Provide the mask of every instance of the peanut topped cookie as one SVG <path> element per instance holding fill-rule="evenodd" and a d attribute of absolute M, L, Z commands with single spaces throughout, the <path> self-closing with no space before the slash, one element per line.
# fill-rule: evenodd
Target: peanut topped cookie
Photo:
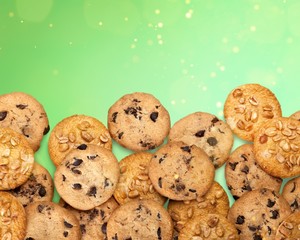
<path fill-rule="evenodd" d="M 298 111 L 294 113 L 289 117 L 295 119 L 299 121 L 300 121 L 300 111 Z"/>
<path fill-rule="evenodd" d="M 300 176 L 294 178 L 289 180 L 284 186 L 282 192 L 282 196 L 287 200 L 290 205 L 292 212 L 296 212 L 296 211 L 300 212 Z"/>
<path fill-rule="evenodd" d="M 50 134 L 48 145 L 48 149 L 50 158 L 57 167 L 64 158 L 72 149 L 76 149 L 79 145 L 84 144 L 93 144 L 101 146 L 107 149 L 111 150 L 112 146 L 112 141 L 107 128 L 97 119 L 93 117 L 84 115 L 74 115 L 64 119 L 56 125 Z"/>
<path fill-rule="evenodd" d="M 254 142 L 254 151 L 257 163 L 259 164 L 261 168 L 272 176 L 284 178 L 296 176 L 296 175 L 300 174 L 300 122 L 294 119 L 281 117 L 282 118 L 272 119 L 267 121 L 261 124 L 258 130 L 255 135 Z"/>
<path fill-rule="evenodd" d="M 277 230 L 276 237 L 275 235 L 275 240 L 296 240 L 300 239 L 300 212 L 297 212 L 293 213 L 286 218 L 284 220 L 280 225 Z"/>
<path fill-rule="evenodd" d="M 49 129 L 49 125 L 47 115 L 42 105 L 33 97 L 27 94 L 20 92 L 14 92 L 8 94 L 0 95 L 0 127 L 8 127 L 25 136 L 31 147 L 35 152 L 39 149 L 43 136 L 48 133 Z"/>
<path fill-rule="evenodd" d="M 253 141 L 255 129 L 258 124 L 264 120 L 276 118 L 282 115 L 280 104 L 274 94 L 268 89 L 258 84 L 246 84 L 233 89 L 228 96 L 224 105 L 224 114 L 226 121 L 237 136 L 244 140 Z"/>
<path fill-rule="evenodd" d="M 168 112 L 160 102 L 160 101 L 150 94 L 139 92 L 129 94 L 125 95 L 115 102 L 110 108 L 108 112 L 108 128 L 111 135 L 114 140 L 124 147 L 136 151 L 143 151 L 156 148 L 157 146 L 161 145 L 168 134 L 170 129 L 170 117 Z"/>
<path fill-rule="evenodd" d="M 175 141 L 181 141 L 189 145 L 195 145 L 201 148 L 205 151 L 216 168 L 220 167 L 227 160 L 231 150 L 233 143 L 233 135 L 231 130 L 229 126 L 224 122 L 220 120 L 214 115 L 208 113 L 202 112 L 195 112 L 181 119 L 174 124 L 170 130 L 169 139 L 170 142 Z"/>

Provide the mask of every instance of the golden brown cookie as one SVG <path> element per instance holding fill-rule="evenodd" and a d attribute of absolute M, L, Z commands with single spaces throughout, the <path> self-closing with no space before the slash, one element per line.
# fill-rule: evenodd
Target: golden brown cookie
<path fill-rule="evenodd" d="M 236 228 L 233 223 L 229 222 L 226 217 L 216 214 L 209 214 L 205 215 L 199 215 L 189 220 L 180 232 L 178 240 L 203 240 L 207 239 L 212 240 L 238 240 L 240 239 Z"/>
<path fill-rule="evenodd" d="M 93 144 L 101 146 L 107 149 L 111 150 L 112 146 L 112 141 L 107 128 L 97 119 L 93 117 L 84 115 L 74 115 L 64 119 L 57 124 L 51 132 L 49 137 L 48 148 L 49 154 L 51 159 L 57 167 L 67 154 L 73 149 L 77 147 L 82 144 Z"/>
<path fill-rule="evenodd" d="M 276 233 L 275 240 L 296 240 L 300 239 L 300 212 L 297 212 L 293 213 L 286 218 L 284 220 L 279 226 Z"/>
<path fill-rule="evenodd" d="M 273 189 L 278 192 L 279 192 L 281 186 L 282 180 L 281 178 L 276 178 L 263 171 L 257 163 L 254 155 L 253 148 L 253 144 L 245 144 L 240 146 L 232 152 L 226 164 L 225 171 L 225 177 L 227 185 L 234 199 L 237 199 L 246 192 L 261 188 L 266 188 Z"/>
<path fill-rule="evenodd" d="M 148 175 L 149 163 L 154 154 L 146 152 L 141 152 L 132 154 L 124 158 L 119 162 L 120 172 L 120 179 L 117 185 L 117 187 L 114 193 L 114 196 L 119 203 L 119 204 L 123 204 L 131 200 L 136 198 L 141 199 L 150 199 L 154 200 L 163 205 L 167 199 L 159 194 L 154 188 L 150 180 Z"/>
<path fill-rule="evenodd" d="M 189 146 L 181 142 L 170 142 L 163 146 L 155 153 L 150 162 L 149 169 L 149 176 L 152 183 L 157 192 L 164 196 L 174 200 L 192 200 L 205 194 L 209 189 L 213 183 L 215 172 L 214 166 L 205 152 L 195 145 Z"/>
<path fill-rule="evenodd" d="M 47 115 L 42 105 L 33 97 L 28 94 L 20 92 L 7 93 L 9 94 L 0 95 L 0 127 L 6 127 L 10 128 L 19 133 L 24 135 L 29 144 L 34 151 L 36 151 L 39 149 L 43 136 L 48 133 L 49 129 L 49 124 L 48 120 Z"/>
<path fill-rule="evenodd" d="M 216 168 L 222 166 L 227 160 L 229 156 L 233 143 L 233 135 L 231 130 L 229 126 L 224 122 L 218 119 L 216 116 L 209 113 L 201 112 L 195 112 L 181 119 L 174 124 L 170 130 L 169 139 L 170 142 L 175 141 L 181 141 L 189 145 L 195 145 L 199 147 L 205 151 Z"/>
<path fill-rule="evenodd" d="M 28 179 L 31 174 L 33 168 L 34 160 L 34 153 L 28 142 L 22 134 L 18 133 L 11 129 L 7 128 L 0 128 L 0 190 L 8 190 L 13 189 L 23 184 Z"/>
<path fill-rule="evenodd" d="M 195 200 L 187 201 L 178 201 L 170 200 L 168 206 L 168 211 L 170 215 L 173 220 L 175 229 L 180 231 L 186 223 L 192 218 L 199 215 L 203 216 L 209 213 L 215 213 L 226 217 L 229 209 L 229 200 L 227 195 L 225 191 L 222 187 L 218 182 L 214 181 L 211 187 L 205 195 L 199 197 Z"/>
<path fill-rule="evenodd" d="M 261 122 L 265 120 L 281 117 L 282 114 L 280 104 L 277 99 L 275 95 L 268 89 L 258 84 L 247 84 L 237 87 L 232 90 L 228 96 L 224 105 L 224 116 L 227 122 L 235 134 L 242 139 L 249 141 L 253 141 L 254 136 L 253 136 L 256 126 Z"/>
<path fill-rule="evenodd" d="M 254 149 L 255 157 L 257 162 L 263 170 L 273 176 L 283 178 L 292 177 L 300 174 L 300 122 L 294 119 L 290 118 L 286 118 L 282 117 L 282 118 L 273 119 L 266 121 L 260 125 L 260 127 L 255 135 L 254 142 Z"/>
<path fill-rule="evenodd" d="M 294 178 L 289 180 L 284 186 L 282 191 L 282 195 L 288 202 L 291 208 L 292 212 L 300 211 L 300 176 Z"/>
<path fill-rule="evenodd" d="M 300 121 L 300 111 L 298 111 L 294 113 L 289 117 L 295 119 L 299 121 Z"/>
<path fill-rule="evenodd" d="M 25 211 L 23 207 L 19 201 L 12 195 L 8 192 L 0 191 L 0 239 L 2 240 L 6 240 L 10 239 L 13 240 L 24 239 L 25 235 L 26 227 L 26 216 Z"/>

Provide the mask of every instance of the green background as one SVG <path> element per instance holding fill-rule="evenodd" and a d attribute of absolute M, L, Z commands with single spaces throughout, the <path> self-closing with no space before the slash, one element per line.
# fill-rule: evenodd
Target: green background
<path fill-rule="evenodd" d="M 239 85 L 246 83 L 259 83 L 269 88 L 275 93 L 282 105 L 283 115 L 288 116 L 299 109 L 300 96 L 299 91 L 300 43 L 300 1 L 296 0 L 197 0 L 119 0 L 0 0 L 0 94 L 16 91 L 22 91 L 32 95 L 44 105 L 52 128 L 62 119 L 73 114 L 85 114 L 93 116 L 106 124 L 108 108 L 122 95 L 136 91 L 150 92 L 157 97 L 170 112 L 172 124 L 188 114 L 197 111 L 203 111 L 212 113 L 223 119 L 223 105 L 229 91 Z M 41 148 L 36 154 L 36 160 L 43 165 L 53 174 L 55 169 L 48 155 L 47 145 L 49 134 L 43 140 Z M 113 150 L 119 160 L 130 153 L 114 143 Z M 217 170 L 216 179 L 228 192 L 224 178 L 224 167 Z M 243 142 L 236 139 L 234 149 Z M 56 193 L 55 202 L 59 198 Z"/>

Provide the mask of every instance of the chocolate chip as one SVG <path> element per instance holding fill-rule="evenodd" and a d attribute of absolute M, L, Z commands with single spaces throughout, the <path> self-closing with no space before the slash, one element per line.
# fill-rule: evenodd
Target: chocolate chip
<path fill-rule="evenodd" d="M 240 215 L 237 217 L 236 224 L 240 225 L 244 223 L 245 217 Z"/>
<path fill-rule="evenodd" d="M 255 226 L 248 226 L 248 228 L 249 230 L 254 232 L 258 230 L 259 229 Z"/>
<path fill-rule="evenodd" d="M 110 187 L 110 179 L 106 178 L 105 179 L 104 184 L 104 188 L 108 187 L 109 185 Z"/>
<path fill-rule="evenodd" d="M 295 191 L 296 187 L 296 183 L 294 182 L 293 181 L 293 186 L 290 192 L 293 193 Z"/>
<path fill-rule="evenodd" d="M 176 190 L 180 192 L 181 191 L 182 191 L 187 187 L 182 183 L 176 183 Z"/>
<path fill-rule="evenodd" d="M 28 133 L 27 134 L 28 126 L 29 125 L 25 125 L 21 130 L 22 134 L 26 137 L 29 138 L 30 137 Z"/>
<path fill-rule="evenodd" d="M 271 235 L 272 231 L 271 227 L 269 226 L 267 226 L 268 230 L 268 234 Z"/>
<path fill-rule="evenodd" d="M 62 176 L 63 181 L 67 180 L 66 179 L 65 175 L 62 175 Z"/>
<path fill-rule="evenodd" d="M 262 236 L 255 233 L 253 236 L 253 240 L 261 240 L 264 238 L 260 237 Z"/>
<path fill-rule="evenodd" d="M 115 236 L 112 237 L 112 240 L 118 240 L 118 236 L 116 232 Z"/>
<path fill-rule="evenodd" d="M 28 237 L 24 240 L 35 240 L 35 239 L 31 237 Z"/>
<path fill-rule="evenodd" d="M 118 134 L 118 139 L 121 139 L 124 133 L 125 132 L 122 132 Z"/>
<path fill-rule="evenodd" d="M 99 217 L 99 210 L 94 208 L 94 209 L 91 210 L 89 214 L 89 220 L 91 221 L 97 217 L 98 215 Z"/>
<path fill-rule="evenodd" d="M 101 226 L 101 230 L 103 234 L 106 234 L 107 232 L 107 222 L 106 222 Z"/>
<path fill-rule="evenodd" d="M 38 193 L 40 197 L 44 197 L 46 194 L 46 190 L 44 186 L 42 185 L 41 185 L 39 190 Z"/>
<path fill-rule="evenodd" d="M 159 212 L 157 215 L 157 217 L 160 221 L 161 220 L 161 216 Z"/>
<path fill-rule="evenodd" d="M 29 106 L 27 105 L 21 104 L 17 104 L 19 105 L 16 105 L 16 107 L 22 110 L 26 108 L 27 107 Z"/>
<path fill-rule="evenodd" d="M 152 112 L 150 115 L 150 119 L 154 122 L 156 122 L 156 121 L 158 117 L 158 112 Z"/>
<path fill-rule="evenodd" d="M 232 190 L 234 188 L 230 185 L 227 186 L 229 190 Z"/>
<path fill-rule="evenodd" d="M 73 225 L 69 223 L 65 220 L 64 221 L 64 226 L 67 228 L 73 228 Z"/>
<path fill-rule="evenodd" d="M 158 185 L 161 189 L 162 187 L 162 179 L 163 178 L 159 177 L 158 181 Z"/>
<path fill-rule="evenodd" d="M 74 166 L 78 166 L 82 164 L 83 160 L 81 159 L 74 158 L 75 161 L 71 164 Z"/>
<path fill-rule="evenodd" d="M 233 197 L 236 201 L 237 200 L 241 197 L 234 195 L 233 195 Z"/>
<path fill-rule="evenodd" d="M 248 191 L 252 191 L 252 187 L 248 184 L 247 184 L 243 186 L 242 189 Z"/>
<path fill-rule="evenodd" d="M 207 139 L 207 143 L 211 146 L 215 146 L 218 142 L 216 138 L 214 137 L 210 137 Z"/>
<path fill-rule="evenodd" d="M 66 237 L 68 236 L 68 232 L 66 231 L 65 230 L 63 234 L 65 238 Z"/>
<path fill-rule="evenodd" d="M 87 194 L 88 196 L 92 196 L 96 197 L 97 192 L 97 188 L 94 186 L 90 188 Z"/>
<path fill-rule="evenodd" d="M 203 137 L 205 134 L 205 130 L 201 130 L 199 131 L 194 135 L 197 137 Z"/>
<path fill-rule="evenodd" d="M 82 150 L 86 150 L 87 146 L 86 144 L 82 144 L 78 146 L 77 149 Z"/>
<path fill-rule="evenodd" d="M 103 221 L 105 217 L 105 211 L 101 209 L 100 212 L 100 214 Z"/>
<path fill-rule="evenodd" d="M 38 212 L 41 213 L 45 207 L 44 205 L 39 204 L 37 207 Z"/>
<path fill-rule="evenodd" d="M 80 224 L 80 229 L 82 234 L 86 234 L 86 228 L 85 224 Z"/>
<path fill-rule="evenodd" d="M 271 208 L 272 207 L 275 205 L 276 201 L 272 201 L 271 199 L 268 199 L 267 207 Z"/>
<path fill-rule="evenodd" d="M 46 135 L 50 130 L 50 126 L 49 125 L 44 129 L 43 134 L 44 135 Z"/>
<path fill-rule="evenodd" d="M 243 158 L 244 161 L 248 161 L 248 158 L 246 154 L 243 154 L 239 157 Z"/>
<path fill-rule="evenodd" d="M 249 172 L 249 168 L 246 164 L 242 170 L 241 168 L 241 172 L 245 173 L 246 174 L 250 173 Z"/>
<path fill-rule="evenodd" d="M 141 116 L 138 116 L 138 114 L 142 113 L 140 112 L 142 109 L 142 108 L 138 106 L 139 107 L 129 107 L 123 111 L 128 115 L 132 115 L 137 119 L 141 120 Z"/>
<path fill-rule="evenodd" d="M 133 240 L 131 239 L 133 238 L 129 237 L 124 240 Z"/>
<path fill-rule="evenodd" d="M 74 183 L 76 184 L 73 184 L 72 188 L 76 190 L 80 190 L 82 187 L 83 186 L 79 183 Z"/>
<path fill-rule="evenodd" d="M 133 99 L 132 102 L 140 103 L 141 101 L 137 99 Z"/>
<path fill-rule="evenodd" d="M 296 199 L 295 200 L 290 206 L 294 209 L 298 209 L 299 205 Z"/>
<path fill-rule="evenodd" d="M 230 163 L 228 163 L 230 167 L 233 171 L 237 168 L 235 167 L 240 163 L 236 162 L 232 162 L 234 163 L 228 162 Z"/>
<path fill-rule="evenodd" d="M 157 230 L 157 239 L 160 240 L 162 239 L 161 234 L 161 229 L 160 226 Z"/>
<path fill-rule="evenodd" d="M 270 211 L 272 215 L 270 218 L 273 219 L 277 219 L 280 215 L 278 211 L 279 210 L 272 210 Z"/>
<path fill-rule="evenodd" d="M 197 191 L 194 189 L 189 189 L 189 192 L 195 193 Z"/>
<path fill-rule="evenodd" d="M 220 120 L 216 117 L 211 120 L 211 121 L 213 124 L 218 122 Z"/>
<path fill-rule="evenodd" d="M 78 175 L 82 174 L 82 172 L 74 167 L 75 168 L 71 168 L 71 170 L 74 174 L 78 174 Z"/>
<path fill-rule="evenodd" d="M 191 150 L 189 146 L 184 146 L 180 148 L 182 149 L 182 150 L 186 152 L 191 153 Z"/>
<path fill-rule="evenodd" d="M 116 119 L 117 119 L 118 112 L 114 112 L 112 115 L 112 122 L 116 123 Z"/>
<path fill-rule="evenodd" d="M 0 113 L 0 121 L 3 121 L 6 117 L 8 112 L 7 111 L 3 111 L 1 112 Z"/>
<path fill-rule="evenodd" d="M 92 160 L 93 160 L 99 156 L 97 155 L 90 155 L 92 156 L 87 156 L 87 159 Z"/>

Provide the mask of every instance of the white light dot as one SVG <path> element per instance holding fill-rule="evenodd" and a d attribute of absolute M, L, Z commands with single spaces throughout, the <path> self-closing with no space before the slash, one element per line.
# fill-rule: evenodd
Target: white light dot
<path fill-rule="evenodd" d="M 240 50 L 238 46 L 234 46 L 232 49 L 232 52 L 235 53 L 239 53 Z"/>
<path fill-rule="evenodd" d="M 216 104 L 217 109 L 218 108 L 222 107 L 222 102 L 218 101 Z"/>
<path fill-rule="evenodd" d="M 59 73 L 60 72 L 56 69 L 52 69 L 54 70 L 52 71 L 53 75 L 58 75 Z"/>
<path fill-rule="evenodd" d="M 70 40 L 69 45 L 72 45 L 74 43 L 71 41 Z"/>
<path fill-rule="evenodd" d="M 187 4 L 190 4 L 191 2 L 191 0 L 185 0 L 186 5 Z"/>
<path fill-rule="evenodd" d="M 203 91 L 207 91 L 207 87 L 205 86 L 203 86 L 202 89 Z"/>
<path fill-rule="evenodd" d="M 222 64 L 220 62 L 216 62 L 216 66 L 220 66 Z"/>
<path fill-rule="evenodd" d="M 276 69 L 277 73 L 282 74 L 283 72 L 283 68 L 279 67 Z"/>
<path fill-rule="evenodd" d="M 53 28 L 53 24 L 51 23 L 47 26 L 49 26 L 49 28 Z"/>
<path fill-rule="evenodd" d="M 139 40 L 136 38 L 134 38 L 134 42 L 137 42 Z"/>
<path fill-rule="evenodd" d="M 183 69 L 182 72 L 185 76 L 186 75 L 188 74 L 188 70 L 187 69 Z"/>
<path fill-rule="evenodd" d="M 210 75 L 211 78 L 215 78 L 217 75 L 215 72 L 211 72 Z"/>
<path fill-rule="evenodd" d="M 19 22 L 23 24 L 24 22 L 24 20 L 22 20 Z"/>
<path fill-rule="evenodd" d="M 294 38 L 290 37 L 286 39 L 286 42 L 289 44 L 293 43 L 293 39 Z"/>
<path fill-rule="evenodd" d="M 129 20 L 127 16 L 126 18 L 125 16 L 124 21 L 128 21 Z"/>
<path fill-rule="evenodd" d="M 99 26 L 103 26 L 103 22 L 101 20 L 98 24 Z"/>
<path fill-rule="evenodd" d="M 220 71 L 225 71 L 225 66 L 220 66 Z"/>
<path fill-rule="evenodd" d="M 13 16 L 14 18 L 14 12 L 10 12 L 9 11 L 8 16 L 12 18 Z"/>
<path fill-rule="evenodd" d="M 174 101 L 173 99 L 171 102 L 172 105 L 175 105 L 176 103 L 175 99 Z"/>
<path fill-rule="evenodd" d="M 157 9 L 153 12 L 155 12 L 155 14 L 159 15 L 160 14 L 160 10 L 158 9 Z"/>
<path fill-rule="evenodd" d="M 131 44 L 130 48 L 132 49 L 136 48 L 136 45 L 135 44 Z"/>
<path fill-rule="evenodd" d="M 186 18 L 188 19 L 192 18 L 193 11 L 191 8 L 185 15 Z"/>
<path fill-rule="evenodd" d="M 218 112 L 218 116 L 220 117 L 223 117 L 224 114 L 222 110 Z"/>
<path fill-rule="evenodd" d="M 258 10 L 260 9 L 260 5 L 259 4 L 255 4 L 253 8 L 253 9 L 257 11 Z"/>
<path fill-rule="evenodd" d="M 160 28 L 164 27 L 163 26 L 163 23 L 161 22 L 160 22 L 156 25 Z"/>
<path fill-rule="evenodd" d="M 186 103 L 186 99 L 181 99 L 181 103 L 184 104 Z"/>
<path fill-rule="evenodd" d="M 252 25 L 251 27 L 250 25 L 250 31 L 255 32 L 256 30 L 256 26 Z"/>
<path fill-rule="evenodd" d="M 194 66 L 194 64 L 190 64 L 190 67 L 193 68 Z"/>
<path fill-rule="evenodd" d="M 157 39 L 162 39 L 162 37 L 159 33 L 157 36 Z"/>
<path fill-rule="evenodd" d="M 222 40 L 223 43 L 226 44 L 228 43 L 228 40 L 225 36 Z"/>
<path fill-rule="evenodd" d="M 35 44 L 34 46 L 35 50 L 37 47 Z"/>
<path fill-rule="evenodd" d="M 158 44 L 162 45 L 163 44 L 163 40 L 159 40 L 158 43 Z"/>

